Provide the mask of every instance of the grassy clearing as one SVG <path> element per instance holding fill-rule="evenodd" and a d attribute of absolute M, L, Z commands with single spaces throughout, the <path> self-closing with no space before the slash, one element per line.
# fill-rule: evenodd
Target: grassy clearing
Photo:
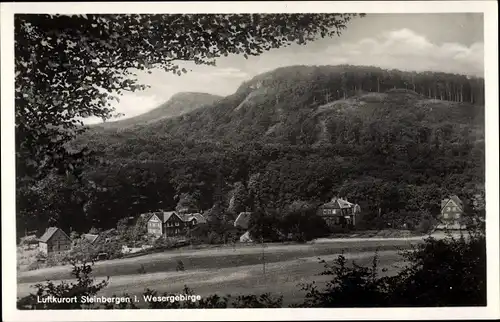
<path fill-rule="evenodd" d="M 262 245 L 255 245 L 251 247 L 232 248 L 232 246 L 197 250 L 181 249 L 138 257 L 98 262 L 94 267 L 93 276 L 105 276 L 136 275 L 140 269 L 147 274 L 159 272 L 175 272 L 178 261 L 182 260 L 186 271 L 209 269 L 217 269 L 262 264 Z M 401 240 L 380 240 L 374 241 L 363 240 L 348 242 L 330 242 L 315 244 L 297 244 L 293 245 L 271 244 L 264 248 L 264 258 L 267 263 L 271 263 L 291 260 L 314 256 L 321 256 L 341 253 L 344 249 L 348 253 L 372 252 L 376 250 L 395 250 L 409 247 L 413 241 Z M 69 266 L 60 266 L 35 271 L 23 272 L 18 275 L 18 283 L 25 283 L 42 281 L 48 279 L 66 279 L 71 278 Z"/>
<path fill-rule="evenodd" d="M 99 295 L 107 296 L 118 295 L 125 293 L 140 296 L 147 287 L 162 292 L 177 293 L 181 292 L 186 285 L 202 296 L 207 296 L 213 294 L 224 295 L 259 294 L 267 292 L 282 294 L 286 305 L 303 301 L 304 293 L 300 289 L 300 284 L 315 281 L 320 284 L 324 283 L 330 277 L 318 275 L 323 269 L 316 255 L 302 258 L 270 263 L 266 263 L 265 274 L 262 264 L 247 265 L 234 267 L 188 270 L 184 272 L 159 272 L 148 274 L 123 275 L 111 277 L 109 286 L 102 290 Z M 397 265 L 402 265 L 401 259 L 395 250 L 380 251 L 380 269 L 385 268 L 390 270 L 385 274 L 392 274 L 398 271 Z M 372 251 L 358 253 L 349 253 L 345 255 L 349 260 L 353 260 L 362 265 L 370 265 L 374 254 Z M 18 285 L 18 296 L 25 295 L 31 291 L 29 283 Z M 321 258 L 331 262 L 338 256 L 335 254 L 321 256 Z M 141 307 L 145 307 L 145 303 L 141 303 Z"/>

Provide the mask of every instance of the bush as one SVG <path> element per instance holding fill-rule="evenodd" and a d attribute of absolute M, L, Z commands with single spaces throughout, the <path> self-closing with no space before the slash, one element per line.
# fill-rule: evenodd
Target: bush
<path fill-rule="evenodd" d="M 80 263 L 92 262 L 99 252 L 98 252 L 97 248 L 86 239 L 81 237 L 80 239 L 76 240 L 74 245 L 68 255 L 68 258 L 73 261 Z"/>
<path fill-rule="evenodd" d="M 451 236 L 442 240 L 437 240 L 431 237 L 427 238 L 424 244 L 418 245 L 414 250 L 403 252 L 403 256 L 411 264 L 399 274 L 390 280 L 391 304 L 402 306 L 481 306 L 486 305 L 486 243 L 484 234 L 475 232 L 457 239 Z"/>
<path fill-rule="evenodd" d="M 213 231 L 211 231 L 208 233 L 207 242 L 210 244 L 220 244 L 222 243 L 222 239 L 220 235 L 217 233 Z"/>
<path fill-rule="evenodd" d="M 62 252 L 64 253 L 52 253 L 47 256 L 46 264 L 48 268 L 49 267 L 63 265 L 67 264 L 71 262 L 71 258 L 69 257 L 68 253 Z"/>
<path fill-rule="evenodd" d="M 178 260 L 177 262 L 176 271 L 185 271 L 185 269 L 184 264 L 182 260 Z"/>
<path fill-rule="evenodd" d="M 36 262 L 32 262 L 34 263 L 30 263 L 27 267 L 27 270 L 30 271 L 40 269 L 41 267 L 40 263 Z"/>
<path fill-rule="evenodd" d="M 375 255 L 371 269 L 354 264 L 349 268 L 343 254 L 331 265 L 322 260 L 326 270 L 321 274 L 334 276 L 321 291 L 315 283 L 303 285 L 303 289 L 307 292 L 305 301 L 297 306 L 306 307 L 365 307 L 394 306 L 398 307 L 461 306 L 486 306 L 486 246 L 484 234 L 471 232 L 468 238 L 462 237 L 458 239 L 450 237 L 443 240 L 427 239 L 413 249 L 401 254 L 409 263 L 401 272 L 394 276 L 378 277 L 378 259 Z"/>
<path fill-rule="evenodd" d="M 287 214 L 282 221 L 281 225 L 283 234 L 286 236 L 291 235 L 293 240 L 300 242 L 308 241 L 317 238 L 327 236 L 330 231 L 324 219 L 318 216 L 313 208 L 294 211 Z"/>
<path fill-rule="evenodd" d="M 249 230 L 251 238 L 256 241 L 272 242 L 280 240 L 282 235 L 281 228 L 281 221 L 277 213 L 272 212 L 270 213 L 257 212 L 252 215 L 249 224 Z"/>
<path fill-rule="evenodd" d="M 169 249 L 173 247 L 173 242 L 168 239 L 166 239 L 162 237 L 160 237 L 155 240 L 153 244 L 153 247 L 157 249 Z"/>
<path fill-rule="evenodd" d="M 70 298 L 75 297 L 79 299 L 83 296 L 94 296 L 102 289 L 108 285 L 108 279 L 95 284 L 95 280 L 91 278 L 92 267 L 85 263 L 80 266 L 75 265 L 73 266 L 72 275 L 77 279 L 76 283 L 70 283 L 62 282 L 57 285 L 50 281 L 43 283 L 39 283 L 34 286 L 37 289 L 36 292 L 22 298 L 18 298 L 17 303 L 17 308 L 21 310 L 58 309 L 63 309 L 67 310 L 87 308 L 92 308 L 94 304 L 84 304 L 79 301 L 75 301 L 63 303 L 43 303 L 37 299 L 41 299 L 53 297 L 58 298 Z"/>
<path fill-rule="evenodd" d="M 122 249 L 122 245 L 120 241 L 115 239 L 113 239 L 108 242 L 97 247 L 96 251 L 94 252 L 99 253 L 104 252 L 108 254 L 109 255 L 109 259 L 121 258 L 123 256 Z"/>
<path fill-rule="evenodd" d="M 143 264 L 141 264 L 138 270 L 137 269 L 138 274 L 146 274 L 146 270 Z"/>
<path fill-rule="evenodd" d="M 35 257 L 36 261 L 41 262 L 45 262 L 47 259 L 47 254 L 43 253 L 45 252 L 39 251 L 35 254 Z"/>
<path fill-rule="evenodd" d="M 430 219 L 423 219 L 418 225 L 416 228 L 416 231 L 420 233 L 426 234 L 432 231 L 433 225 L 433 224 Z"/>
<path fill-rule="evenodd" d="M 306 291 L 306 300 L 298 307 L 370 307 L 385 306 L 387 303 L 386 285 L 384 279 L 378 278 L 378 257 L 376 254 L 370 267 L 362 267 L 353 262 L 352 268 L 348 266 L 346 258 L 342 254 L 334 261 L 333 265 L 328 264 L 325 260 L 320 260 L 325 269 L 320 275 L 329 275 L 333 276 L 332 280 L 327 283 L 325 290 L 319 290 L 316 284 L 312 283 L 303 285 L 302 290 Z"/>

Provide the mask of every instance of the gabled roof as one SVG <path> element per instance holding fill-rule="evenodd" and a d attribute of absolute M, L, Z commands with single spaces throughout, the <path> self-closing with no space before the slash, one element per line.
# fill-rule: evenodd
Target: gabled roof
<path fill-rule="evenodd" d="M 174 215 L 178 217 L 181 221 L 186 222 L 196 219 L 198 223 L 206 223 L 207 221 L 205 217 L 200 213 L 179 213 L 175 211 L 168 211 L 166 212 L 156 212 L 140 215 L 144 218 L 148 218 L 145 220 L 149 221 L 153 215 L 156 215 L 164 223 L 170 219 Z"/>
<path fill-rule="evenodd" d="M 82 238 L 86 239 L 87 240 L 91 243 L 95 242 L 95 241 L 98 237 L 98 235 L 92 234 L 82 234 Z"/>
<path fill-rule="evenodd" d="M 161 218 L 159 219 L 163 219 L 163 222 L 165 222 L 169 220 L 173 215 L 175 215 L 181 219 L 182 221 L 182 217 L 178 215 L 175 211 L 169 211 L 167 212 L 163 212 L 163 218 L 159 217 Z"/>
<path fill-rule="evenodd" d="M 338 198 L 340 199 L 337 199 L 337 203 L 339 204 L 340 208 L 350 208 L 354 207 L 354 204 L 351 203 L 346 200 L 342 199 Z"/>
<path fill-rule="evenodd" d="M 248 229 L 252 213 L 250 212 L 241 212 L 236 219 L 234 223 L 234 227 L 239 227 L 244 229 Z"/>
<path fill-rule="evenodd" d="M 441 210 L 443 210 L 449 202 L 451 200 L 458 206 L 463 210 L 463 203 L 459 197 L 455 195 L 454 195 L 449 198 L 446 198 L 442 200 L 441 205 Z"/>
<path fill-rule="evenodd" d="M 190 221 L 194 219 L 199 223 L 206 223 L 207 221 L 203 215 L 199 213 L 194 213 L 190 214 L 182 214 L 184 215 L 180 216 L 181 220 L 185 221 L 186 222 Z"/>
<path fill-rule="evenodd" d="M 324 206 L 332 207 L 337 208 L 343 208 L 341 209 L 348 208 L 353 208 L 355 205 L 341 198 L 333 198 L 331 201 L 323 205 Z"/>
<path fill-rule="evenodd" d="M 62 230 L 60 231 L 69 239 L 70 239 L 69 237 L 64 231 L 57 227 L 48 227 L 46 231 L 39 239 L 40 243 L 41 242 L 47 243 L 53 236 L 58 230 Z"/>

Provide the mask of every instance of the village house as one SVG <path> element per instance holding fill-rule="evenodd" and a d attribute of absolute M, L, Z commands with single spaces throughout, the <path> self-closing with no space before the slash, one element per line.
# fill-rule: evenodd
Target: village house
<path fill-rule="evenodd" d="M 197 224 L 206 223 L 205 217 L 199 213 L 182 213 L 175 211 L 170 211 L 166 212 L 155 212 L 141 215 L 147 222 L 147 232 L 157 237 L 168 237 L 183 236 L 189 228 L 194 228 Z"/>
<path fill-rule="evenodd" d="M 360 206 L 357 204 L 350 203 L 350 202 L 341 198 L 334 197 L 330 202 L 326 203 L 318 208 L 318 215 L 324 219 L 327 224 L 330 228 L 351 228 L 355 226 L 356 222 L 356 216 L 358 216 L 361 211 Z"/>
<path fill-rule="evenodd" d="M 98 234 L 82 234 L 82 238 L 86 239 L 89 243 L 93 245 L 97 245 L 103 242 L 103 236 L 102 234 L 96 235 Z"/>
<path fill-rule="evenodd" d="M 234 227 L 246 230 L 249 228 L 249 225 L 252 213 L 250 212 L 241 212 L 237 217 L 235 221 L 234 222 Z"/>
<path fill-rule="evenodd" d="M 71 240 L 69 236 L 61 229 L 57 227 L 49 227 L 45 232 L 39 239 L 39 247 L 40 251 L 47 255 L 55 253 L 59 253 L 69 251 L 71 248 Z"/>
<path fill-rule="evenodd" d="M 464 229 L 465 227 L 463 224 L 464 206 L 462 200 L 458 196 L 454 195 L 452 197 L 446 198 L 441 201 L 441 210 L 439 223 L 435 229 Z"/>
<path fill-rule="evenodd" d="M 252 242 L 253 240 L 251 239 L 250 234 L 248 230 L 250 225 L 250 218 L 251 220 L 252 213 L 247 211 L 248 212 L 242 212 L 239 214 L 234 222 L 234 227 L 238 229 L 242 234 L 240 237 L 240 242 Z"/>

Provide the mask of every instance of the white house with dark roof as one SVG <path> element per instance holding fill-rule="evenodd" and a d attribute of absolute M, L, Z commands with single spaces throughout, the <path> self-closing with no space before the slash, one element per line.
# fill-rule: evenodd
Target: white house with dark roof
<path fill-rule="evenodd" d="M 441 202 L 441 210 L 439 223 L 435 229 L 453 229 L 451 230 L 460 229 L 466 229 L 465 225 L 463 224 L 464 206 L 462 201 L 457 195 L 453 195 L 448 198 L 444 198 Z"/>
<path fill-rule="evenodd" d="M 57 227 L 49 227 L 45 232 L 39 239 L 39 247 L 40 251 L 48 255 L 54 253 L 59 253 L 69 251 L 71 248 L 71 240 L 69 236 L 61 229 Z"/>
<path fill-rule="evenodd" d="M 354 204 L 342 198 L 335 197 L 329 202 L 324 204 L 318 208 L 318 215 L 321 216 L 330 227 L 351 227 L 355 226 L 356 222 L 356 217 L 360 214 L 361 210 L 360 206 L 358 204 Z"/>
<path fill-rule="evenodd" d="M 188 228 L 192 228 L 199 224 L 206 223 L 207 221 L 205 217 L 200 213 L 180 213 L 176 211 L 161 211 L 141 215 L 147 222 L 147 232 L 157 237 L 164 236 L 162 237 L 173 236 L 183 236 Z"/>

